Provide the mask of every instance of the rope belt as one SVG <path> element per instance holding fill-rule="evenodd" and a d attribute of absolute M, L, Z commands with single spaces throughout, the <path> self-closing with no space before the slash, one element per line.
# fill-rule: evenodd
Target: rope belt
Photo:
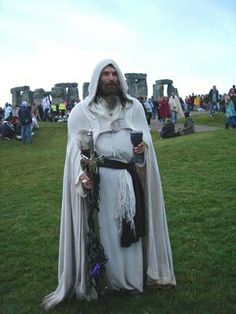
<path fill-rule="evenodd" d="M 134 217 L 134 221 L 135 229 L 131 229 L 130 223 L 123 219 L 122 223 L 121 246 L 124 247 L 129 247 L 133 243 L 138 242 L 139 238 L 145 236 L 145 210 L 144 193 L 140 178 L 138 175 L 136 168 L 135 163 L 125 163 L 120 161 L 108 159 L 105 158 L 103 164 L 98 167 L 102 167 L 116 169 L 124 169 L 128 171 L 131 176 L 133 185 L 136 203 L 136 213 Z M 119 192 L 122 193 L 122 191 Z"/>

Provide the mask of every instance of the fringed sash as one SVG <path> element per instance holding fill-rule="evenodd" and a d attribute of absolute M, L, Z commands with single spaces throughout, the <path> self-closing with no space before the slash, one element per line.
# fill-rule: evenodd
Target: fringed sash
<path fill-rule="evenodd" d="M 122 222 L 121 245 L 123 247 L 129 247 L 133 243 L 138 242 L 139 238 L 145 236 L 145 219 L 144 194 L 142 185 L 136 169 L 135 163 L 126 163 L 119 161 L 105 158 L 103 163 L 100 167 L 115 169 L 124 169 L 128 171 L 132 179 L 135 197 L 136 211 L 135 215 L 133 219 L 134 223 L 134 227 L 132 227 L 132 221 L 128 220 L 123 217 Z M 119 192 L 122 193 L 122 191 Z"/>

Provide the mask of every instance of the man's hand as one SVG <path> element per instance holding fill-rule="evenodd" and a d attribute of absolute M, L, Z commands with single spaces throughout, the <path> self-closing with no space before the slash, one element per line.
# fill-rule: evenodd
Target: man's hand
<path fill-rule="evenodd" d="M 93 186 L 93 182 L 86 173 L 87 172 L 85 172 L 81 174 L 79 179 L 83 186 L 87 189 L 91 189 Z"/>
<path fill-rule="evenodd" d="M 139 145 L 138 143 L 138 146 L 133 147 L 133 152 L 136 154 L 140 154 L 144 153 L 146 144 L 145 143 L 143 140 Z"/>

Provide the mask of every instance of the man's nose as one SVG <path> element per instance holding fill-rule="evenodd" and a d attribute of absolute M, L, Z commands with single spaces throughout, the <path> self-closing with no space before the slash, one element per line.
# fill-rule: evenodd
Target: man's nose
<path fill-rule="evenodd" d="M 109 81 L 113 81 L 114 80 L 114 76 L 111 72 L 108 77 Z"/>

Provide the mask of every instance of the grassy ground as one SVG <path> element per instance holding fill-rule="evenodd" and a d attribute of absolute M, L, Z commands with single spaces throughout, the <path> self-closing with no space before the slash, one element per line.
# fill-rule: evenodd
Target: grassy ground
<path fill-rule="evenodd" d="M 195 112 L 191 112 L 192 117 L 194 121 L 195 125 L 205 125 L 217 127 L 224 127 L 225 123 L 225 118 L 223 114 L 224 113 L 217 113 L 215 114 L 211 117 L 209 117 L 209 112 L 201 112 L 193 111 Z M 184 118 L 180 118 L 182 119 L 178 119 L 178 123 L 184 123 Z"/>
<path fill-rule="evenodd" d="M 236 312 L 236 256 L 235 251 L 236 243 L 235 211 L 236 207 L 235 190 L 236 169 L 235 165 L 236 153 L 235 146 L 236 142 L 235 131 L 222 129 L 214 132 L 193 134 L 188 136 L 162 140 L 153 132 L 153 139 L 156 150 L 162 179 L 177 282 L 177 288 L 166 292 L 148 288 L 140 299 L 115 297 L 111 299 L 109 305 L 109 313 L 152 314 L 158 313 L 227 314 Z M 18 141 L 0 142 L 1 174 L 1 217 L 0 230 L 1 238 L 0 247 L 1 251 L 0 272 L 1 298 L 0 313 L 43 313 L 39 306 L 42 298 L 56 287 L 61 193 L 66 140 L 66 126 L 62 124 L 41 124 L 41 128 L 35 135 L 33 145 L 21 146 Z M 89 303 L 74 300 L 58 306 L 53 313 L 75 313 L 86 314 L 101 313 L 97 302 Z M 223 125 L 223 116 L 218 114 L 217 118 L 207 119 L 203 116 L 198 116 L 199 124 Z"/>

